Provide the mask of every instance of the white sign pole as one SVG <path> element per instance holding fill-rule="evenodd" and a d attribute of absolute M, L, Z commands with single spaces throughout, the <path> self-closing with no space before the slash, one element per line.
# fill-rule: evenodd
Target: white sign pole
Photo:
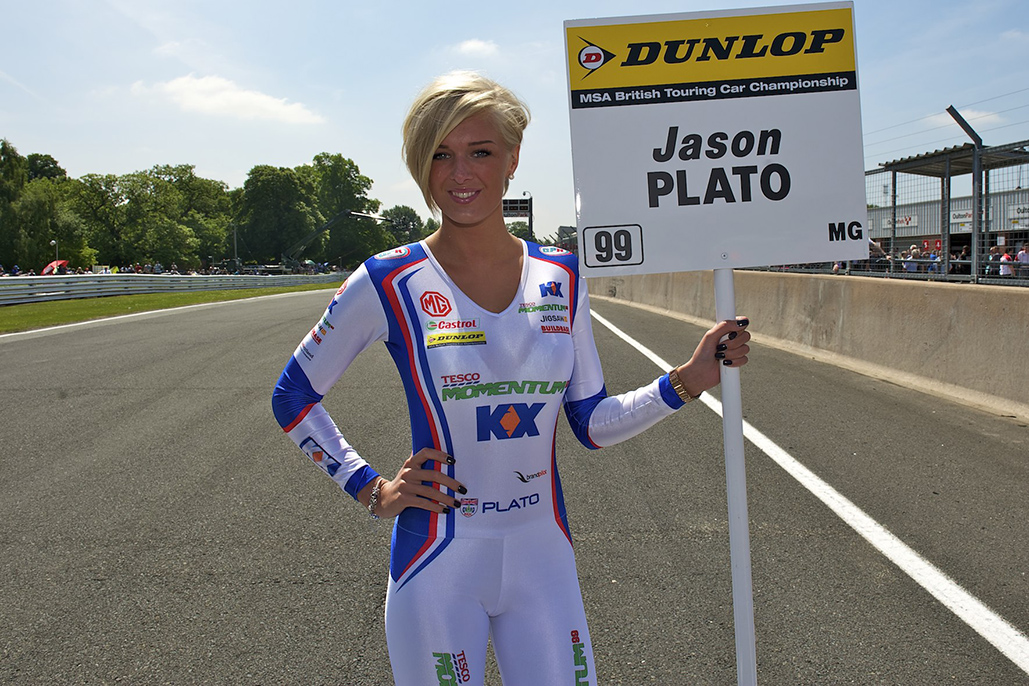
<path fill-rule="evenodd" d="M 740 379 L 740 369 L 722 365 L 721 371 L 721 394 L 729 524 L 731 570 L 738 685 L 743 686 L 757 686 L 756 652 L 756 639 L 754 617 L 745 467 L 742 405 Z M 714 269 L 714 284 L 716 307 L 716 321 L 736 319 L 733 274 L 732 269 Z"/>

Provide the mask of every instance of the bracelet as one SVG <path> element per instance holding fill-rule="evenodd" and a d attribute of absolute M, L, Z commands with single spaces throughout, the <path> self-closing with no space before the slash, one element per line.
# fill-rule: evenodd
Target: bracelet
<path fill-rule="evenodd" d="M 378 520 L 380 518 L 375 512 L 379 499 L 381 488 L 385 482 L 385 478 L 379 477 L 370 494 L 369 501 L 367 508 L 370 515 L 373 520 Z"/>
<path fill-rule="evenodd" d="M 669 380 L 673 388 L 677 394 L 684 403 L 688 403 L 698 398 L 702 395 L 703 391 L 695 396 L 690 395 L 685 388 L 678 373 L 678 368 L 676 367 L 668 372 Z"/>

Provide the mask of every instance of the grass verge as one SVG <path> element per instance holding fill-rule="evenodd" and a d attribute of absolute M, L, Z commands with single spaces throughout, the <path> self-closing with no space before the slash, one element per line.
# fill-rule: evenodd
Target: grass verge
<path fill-rule="evenodd" d="M 0 333 L 12 333 L 115 316 L 197 304 L 227 301 L 282 293 L 315 290 L 323 290 L 338 287 L 330 283 L 322 283 L 288 287 L 278 287 L 136 295 L 131 295 L 11 305 L 0 307 Z"/>

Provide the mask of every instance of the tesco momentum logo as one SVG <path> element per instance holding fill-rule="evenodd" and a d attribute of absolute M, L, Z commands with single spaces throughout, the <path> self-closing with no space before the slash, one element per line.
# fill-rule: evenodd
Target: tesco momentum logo
<path fill-rule="evenodd" d="M 432 291 L 426 291 L 420 298 L 420 304 L 423 311 L 433 317 L 444 317 L 452 311 L 452 306 L 448 299 L 440 293 Z"/>

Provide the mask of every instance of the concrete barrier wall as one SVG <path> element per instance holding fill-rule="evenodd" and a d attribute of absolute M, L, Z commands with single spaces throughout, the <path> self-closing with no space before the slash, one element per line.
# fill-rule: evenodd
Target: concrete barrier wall
<path fill-rule="evenodd" d="M 756 345 L 770 345 L 1002 414 L 1029 419 L 1029 289 L 859 277 L 734 271 L 737 314 L 749 316 Z M 628 302 L 706 325 L 714 320 L 713 274 L 709 272 L 589 278 L 590 297 Z"/>

